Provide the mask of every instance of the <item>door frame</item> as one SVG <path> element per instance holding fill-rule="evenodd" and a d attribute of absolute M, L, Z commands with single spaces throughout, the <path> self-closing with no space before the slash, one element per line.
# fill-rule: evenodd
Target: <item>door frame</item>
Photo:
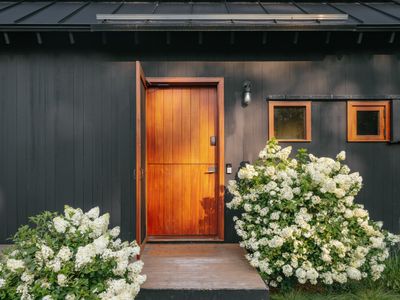
<path fill-rule="evenodd" d="M 225 205 L 224 200 L 224 192 L 225 188 L 224 183 L 225 178 L 224 155 L 224 77 L 145 77 L 145 79 L 148 88 L 161 85 L 165 87 L 168 86 L 215 86 L 217 90 L 217 115 L 218 133 L 217 166 L 218 173 L 217 180 L 217 189 L 216 193 L 217 201 L 217 235 L 212 237 L 208 236 L 177 236 L 149 237 L 149 240 L 154 241 L 224 241 L 224 209 Z M 136 223 L 137 229 L 137 233 L 142 221 L 138 218 Z M 148 218 L 147 213 L 147 201 L 146 204 L 146 233 L 147 231 L 147 222 Z M 140 208 L 140 204 L 136 203 L 136 207 Z M 143 77 L 144 77 L 144 73 L 138 75 Z M 147 179 L 146 181 L 146 192 L 147 190 Z M 138 111 L 136 116 L 138 119 Z"/>
<path fill-rule="evenodd" d="M 146 109 L 141 107 L 141 93 L 142 83 L 146 90 L 147 90 L 147 83 L 145 75 L 142 67 L 140 61 L 136 61 L 135 71 L 136 79 L 136 101 L 135 132 L 136 136 L 135 145 L 135 153 L 136 155 L 134 173 L 135 186 L 136 226 L 136 241 L 143 251 L 143 249 L 147 241 L 147 218 L 146 219 L 146 236 L 142 243 L 141 222 L 142 224 L 141 207 L 141 198 L 142 194 L 141 187 L 141 182 L 143 175 L 144 171 L 143 167 L 141 163 L 142 158 L 141 143 L 141 125 L 142 127 L 141 113 L 142 109 Z M 146 202 L 145 213 L 147 217 L 147 203 L 147 202 Z M 145 199 L 147 200 L 147 195 L 145 195 Z M 145 188 L 145 194 L 147 189 Z M 144 93 L 147 94 L 147 91 Z M 147 164 L 147 161 L 144 163 Z"/>

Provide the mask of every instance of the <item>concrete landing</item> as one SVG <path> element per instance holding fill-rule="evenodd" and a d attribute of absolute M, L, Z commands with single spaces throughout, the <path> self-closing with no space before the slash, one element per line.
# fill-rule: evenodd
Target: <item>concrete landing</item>
<path fill-rule="evenodd" d="M 263 300 L 268 298 L 268 289 L 256 270 L 250 266 L 244 257 L 244 251 L 236 244 L 211 244 L 193 243 L 191 244 L 147 244 L 141 257 L 144 262 L 143 274 L 147 274 L 147 280 L 142 287 L 138 299 L 258 299 Z"/>

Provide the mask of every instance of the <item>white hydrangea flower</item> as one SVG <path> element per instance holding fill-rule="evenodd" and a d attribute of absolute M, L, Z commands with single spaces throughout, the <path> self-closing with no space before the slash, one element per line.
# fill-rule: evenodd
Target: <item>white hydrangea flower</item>
<path fill-rule="evenodd" d="M 79 247 L 76 254 L 75 267 L 77 269 L 79 269 L 85 265 L 91 262 L 93 258 L 96 254 L 96 250 L 93 244 L 87 244 L 89 245 Z"/>
<path fill-rule="evenodd" d="M 53 219 L 53 222 L 55 230 L 60 233 L 65 233 L 67 228 L 69 224 L 68 222 L 61 217 L 58 216 Z"/>
<path fill-rule="evenodd" d="M 143 268 L 143 262 L 139 260 L 137 261 L 132 263 L 128 265 L 127 270 L 128 268 L 128 278 L 133 281 L 139 276 Z M 147 279 L 145 277 L 140 279 L 144 280 L 141 284 Z"/>
<path fill-rule="evenodd" d="M 51 261 L 48 263 L 48 267 L 53 270 L 53 272 L 57 273 L 61 270 L 62 264 L 61 260 L 59 258 L 55 258 L 55 259 Z"/>
<path fill-rule="evenodd" d="M 65 262 L 69 261 L 72 257 L 72 255 L 73 255 L 71 251 L 67 246 L 62 246 L 57 255 L 57 259 L 58 257 L 61 261 Z"/>
<path fill-rule="evenodd" d="M 75 209 L 71 207 L 67 206 L 65 206 L 64 212 L 65 218 L 71 222 L 74 226 L 79 226 L 84 215 L 81 209 Z"/>
<path fill-rule="evenodd" d="M 110 234 L 113 238 L 117 238 L 119 236 L 120 232 L 120 228 L 121 227 L 118 226 L 114 227 L 111 231 L 110 229 Z"/>
<path fill-rule="evenodd" d="M 238 177 L 241 179 L 251 179 L 256 176 L 258 175 L 258 173 L 255 169 L 254 166 L 250 165 L 251 164 L 246 164 L 245 167 L 241 168 L 238 173 Z"/>
<path fill-rule="evenodd" d="M 99 207 L 95 207 L 93 208 L 86 213 L 84 214 L 88 217 L 93 220 L 97 219 L 98 218 L 100 214 L 100 210 Z"/>
<path fill-rule="evenodd" d="M 284 274 L 286 277 L 290 277 L 293 273 L 293 268 L 289 265 L 284 265 L 282 268 L 282 270 Z"/>
<path fill-rule="evenodd" d="M 54 256 L 54 252 L 51 248 L 44 244 L 43 243 L 40 247 L 40 251 L 37 252 L 36 255 L 39 260 L 43 260 L 46 261 L 53 257 Z"/>
<path fill-rule="evenodd" d="M 28 284 L 24 283 L 24 284 L 19 285 L 16 290 L 17 293 L 21 295 L 20 299 L 23 300 L 32 300 L 32 296 L 29 293 L 29 288 Z"/>
<path fill-rule="evenodd" d="M 8 259 L 6 263 L 6 267 L 11 271 L 13 272 L 17 272 L 18 270 L 26 268 L 25 267 L 25 265 L 23 261 L 22 260 L 12 259 Z"/>
<path fill-rule="evenodd" d="M 102 254 L 106 249 L 109 243 L 109 239 L 107 236 L 103 235 L 93 241 L 93 245 L 95 249 L 96 254 Z"/>
<path fill-rule="evenodd" d="M 31 284 L 34 280 L 34 275 L 26 271 L 21 275 L 21 280 L 26 283 L 29 284 Z"/>
<path fill-rule="evenodd" d="M 115 279 L 117 280 L 112 280 L 108 281 L 107 286 L 107 290 L 98 296 L 103 300 L 114 299 L 133 299 L 138 293 L 140 289 L 140 284 L 135 282 L 135 283 L 130 284 L 124 279 Z"/>
<path fill-rule="evenodd" d="M 338 155 L 337 153 L 336 159 L 337 157 L 337 160 L 342 161 L 346 160 L 346 153 L 345 151 L 341 151 Z"/>
<path fill-rule="evenodd" d="M 63 274 L 58 274 L 57 277 L 57 281 L 58 285 L 62 287 L 67 286 L 67 276 L 66 276 Z"/>
<path fill-rule="evenodd" d="M 93 235 L 92 236 L 96 238 L 107 232 L 108 227 L 109 225 L 109 221 L 110 217 L 108 213 L 107 213 L 93 220 L 93 221 L 89 226 L 91 229 L 93 233 Z"/>
<path fill-rule="evenodd" d="M 281 212 L 277 211 L 278 212 L 274 212 L 270 215 L 270 219 L 273 220 L 279 220 Z"/>
<path fill-rule="evenodd" d="M 281 237 L 277 236 L 275 236 L 269 241 L 268 245 L 272 248 L 277 248 L 282 246 L 284 242 L 284 241 Z"/>
<path fill-rule="evenodd" d="M 386 244 L 384 243 L 384 239 L 381 237 L 370 237 L 371 246 L 372 248 L 376 248 L 380 249 L 385 248 Z"/>

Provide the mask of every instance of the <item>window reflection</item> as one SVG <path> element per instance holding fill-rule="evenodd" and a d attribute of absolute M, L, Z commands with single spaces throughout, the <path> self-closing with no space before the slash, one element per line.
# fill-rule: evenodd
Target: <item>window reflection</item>
<path fill-rule="evenodd" d="M 274 136 L 278 139 L 306 139 L 306 127 L 305 123 L 306 117 L 306 107 L 274 107 Z"/>

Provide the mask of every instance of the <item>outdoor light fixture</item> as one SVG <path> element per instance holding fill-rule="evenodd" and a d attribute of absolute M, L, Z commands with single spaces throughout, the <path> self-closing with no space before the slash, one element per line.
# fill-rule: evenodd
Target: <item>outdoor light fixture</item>
<path fill-rule="evenodd" d="M 247 80 L 243 82 L 243 103 L 244 105 L 248 105 L 251 101 L 251 82 Z"/>

